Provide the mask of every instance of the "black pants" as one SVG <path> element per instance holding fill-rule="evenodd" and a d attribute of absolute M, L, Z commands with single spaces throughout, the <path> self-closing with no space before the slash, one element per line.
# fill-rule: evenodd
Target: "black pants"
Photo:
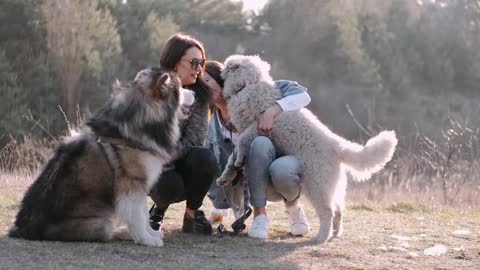
<path fill-rule="evenodd" d="M 175 168 L 171 170 L 163 172 L 159 179 L 150 192 L 150 196 L 160 210 L 166 210 L 170 204 L 180 202 L 186 200 L 186 206 L 192 210 L 196 210 L 200 208 L 205 197 L 218 171 L 218 167 L 216 159 L 212 151 L 208 149 L 200 147 L 195 147 L 183 157 L 174 162 Z"/>

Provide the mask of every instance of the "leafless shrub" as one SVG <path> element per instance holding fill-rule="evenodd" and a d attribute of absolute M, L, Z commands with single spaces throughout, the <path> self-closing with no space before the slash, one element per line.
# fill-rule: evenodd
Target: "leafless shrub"
<path fill-rule="evenodd" d="M 458 121 L 449 119 L 449 126 L 442 133 L 444 140 L 443 142 L 435 142 L 419 132 L 418 135 L 420 142 L 419 147 L 416 147 L 416 154 L 426 172 L 430 175 L 437 176 L 435 180 L 440 181 L 442 188 L 444 204 L 451 204 L 458 196 L 461 190 L 478 179 L 479 174 L 478 165 L 480 165 L 480 128 L 473 129 L 469 128 Z"/>
<path fill-rule="evenodd" d="M 480 171 L 480 130 L 468 128 L 457 121 L 450 120 L 448 128 L 442 131 L 444 141 L 440 142 L 431 139 L 420 132 L 418 132 L 413 144 L 408 146 L 400 145 L 393 159 L 382 172 L 376 175 L 368 185 L 368 199 L 372 200 L 413 199 L 419 201 L 429 201 L 452 205 L 457 204 L 472 204 L 478 203 Z"/>
<path fill-rule="evenodd" d="M 452 205 L 454 204 L 473 205 L 480 202 L 480 129 L 468 127 L 467 122 L 463 123 L 456 120 L 450 119 L 445 128 L 438 128 L 443 139 L 435 139 L 426 135 L 418 129 L 414 138 L 400 138 L 400 143 L 393 158 L 382 171 L 374 176 L 370 181 L 360 184 L 353 184 L 348 196 L 358 199 L 397 201 L 412 200 L 423 202 L 427 201 Z M 383 128 L 377 125 L 363 126 L 347 105 L 347 111 L 361 132 L 368 138 Z M 375 126 L 374 130 L 370 126 Z"/>

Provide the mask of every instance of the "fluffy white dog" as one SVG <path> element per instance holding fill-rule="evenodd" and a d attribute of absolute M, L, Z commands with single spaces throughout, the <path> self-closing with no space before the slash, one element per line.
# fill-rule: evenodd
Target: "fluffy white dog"
<path fill-rule="evenodd" d="M 320 221 L 320 230 L 313 240 L 323 244 L 333 236 L 340 236 L 343 230 L 342 221 L 345 205 L 345 197 L 347 181 L 346 170 L 350 171 L 357 181 L 367 180 L 372 174 L 380 170 L 391 159 L 397 144 L 396 136 L 394 131 L 384 131 L 369 140 L 365 146 L 351 142 L 334 133 L 323 124 L 307 108 L 299 111 L 284 112 L 277 116 L 270 137 L 275 146 L 280 152 L 298 157 L 303 163 L 302 192 L 309 200 L 315 209 Z M 232 123 L 240 133 L 234 152 L 230 157 L 224 172 L 217 180 L 217 184 L 225 185 L 232 181 L 238 169 L 242 166 L 251 142 L 257 135 L 257 123 L 255 119 L 255 115 L 264 111 L 275 103 L 281 96 L 280 92 L 274 87 L 274 83 L 269 73 L 270 65 L 256 56 L 233 55 L 227 58 L 222 75 L 225 80 L 223 94 L 227 101 Z"/>

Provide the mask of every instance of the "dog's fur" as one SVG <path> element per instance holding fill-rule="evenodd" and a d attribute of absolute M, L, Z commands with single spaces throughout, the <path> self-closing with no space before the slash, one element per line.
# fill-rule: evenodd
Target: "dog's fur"
<path fill-rule="evenodd" d="M 90 129 L 82 132 L 65 143 L 59 146 L 55 153 L 39 176 L 29 188 L 24 197 L 14 225 L 8 234 L 12 237 L 18 237 L 33 240 L 80 241 L 108 241 L 114 239 L 131 239 L 136 243 L 152 246 L 163 246 L 162 233 L 151 229 L 148 223 L 148 216 L 146 195 L 161 173 L 163 165 L 169 163 L 179 137 L 179 118 L 182 118 L 181 104 L 192 105 L 194 97 L 191 91 L 181 89 L 177 73 L 164 71 L 160 68 L 153 68 L 146 71 L 142 80 L 137 80 L 125 85 L 118 83 L 114 86 L 114 95 L 86 122 Z"/>
<path fill-rule="evenodd" d="M 332 223 L 333 225 L 333 236 L 339 236 L 342 232 L 342 221 L 345 205 L 346 181 L 347 183 L 346 170 L 347 168 L 357 180 L 366 180 L 374 173 L 378 171 L 392 158 L 397 142 L 394 131 L 384 131 L 372 138 L 363 146 L 349 141 L 333 133 L 323 124 L 307 108 L 299 111 L 284 112 L 276 117 L 270 138 L 281 153 L 297 156 L 303 163 L 302 188 L 302 194 L 307 197 L 315 209 L 320 221 L 320 230 L 313 240 L 322 243 L 328 240 L 332 235 Z M 225 80 L 223 94 L 226 99 L 232 123 L 240 133 L 234 152 L 230 157 L 227 165 L 224 171 L 217 181 L 218 185 L 224 185 L 230 182 L 235 175 L 237 169 L 242 166 L 251 142 L 257 135 L 257 123 L 255 119 L 255 115 L 264 111 L 281 98 L 281 94 L 275 87 L 269 73 L 270 65 L 256 56 L 249 56 L 233 55 L 226 59 L 222 75 Z"/>

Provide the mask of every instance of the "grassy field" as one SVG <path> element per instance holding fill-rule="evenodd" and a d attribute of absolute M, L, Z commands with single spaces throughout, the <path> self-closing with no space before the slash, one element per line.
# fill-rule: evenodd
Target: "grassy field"
<path fill-rule="evenodd" d="M 196 236 L 180 233 L 184 204 L 180 203 L 172 206 L 167 213 L 164 226 L 165 236 L 165 246 L 161 248 L 154 248 L 137 245 L 130 242 L 92 243 L 37 242 L 12 239 L 6 236 L 8 229 L 12 223 L 25 188 L 11 184 L 18 181 L 9 180 L 7 185 L 4 176 L 0 184 L 0 269 L 260 269 L 480 269 L 480 208 L 460 209 L 409 203 L 397 203 L 393 204 L 361 202 L 349 202 L 344 224 L 345 232 L 342 237 L 323 245 L 314 245 L 308 242 L 309 237 L 293 237 L 288 233 L 287 218 L 282 205 L 278 203 L 268 205 L 270 221 L 270 238 L 267 242 L 248 238 L 245 232 L 237 237 Z M 442 244 L 446 252 L 438 256 L 426 255 L 429 248 Z M 318 223 L 311 208 L 307 206 L 307 214 L 313 226 L 312 235 L 318 228 Z M 212 206 L 206 201 L 203 208 L 207 213 Z M 228 225 L 233 221 L 231 214 L 223 224 Z M 247 228 L 252 222 L 248 219 Z"/>

